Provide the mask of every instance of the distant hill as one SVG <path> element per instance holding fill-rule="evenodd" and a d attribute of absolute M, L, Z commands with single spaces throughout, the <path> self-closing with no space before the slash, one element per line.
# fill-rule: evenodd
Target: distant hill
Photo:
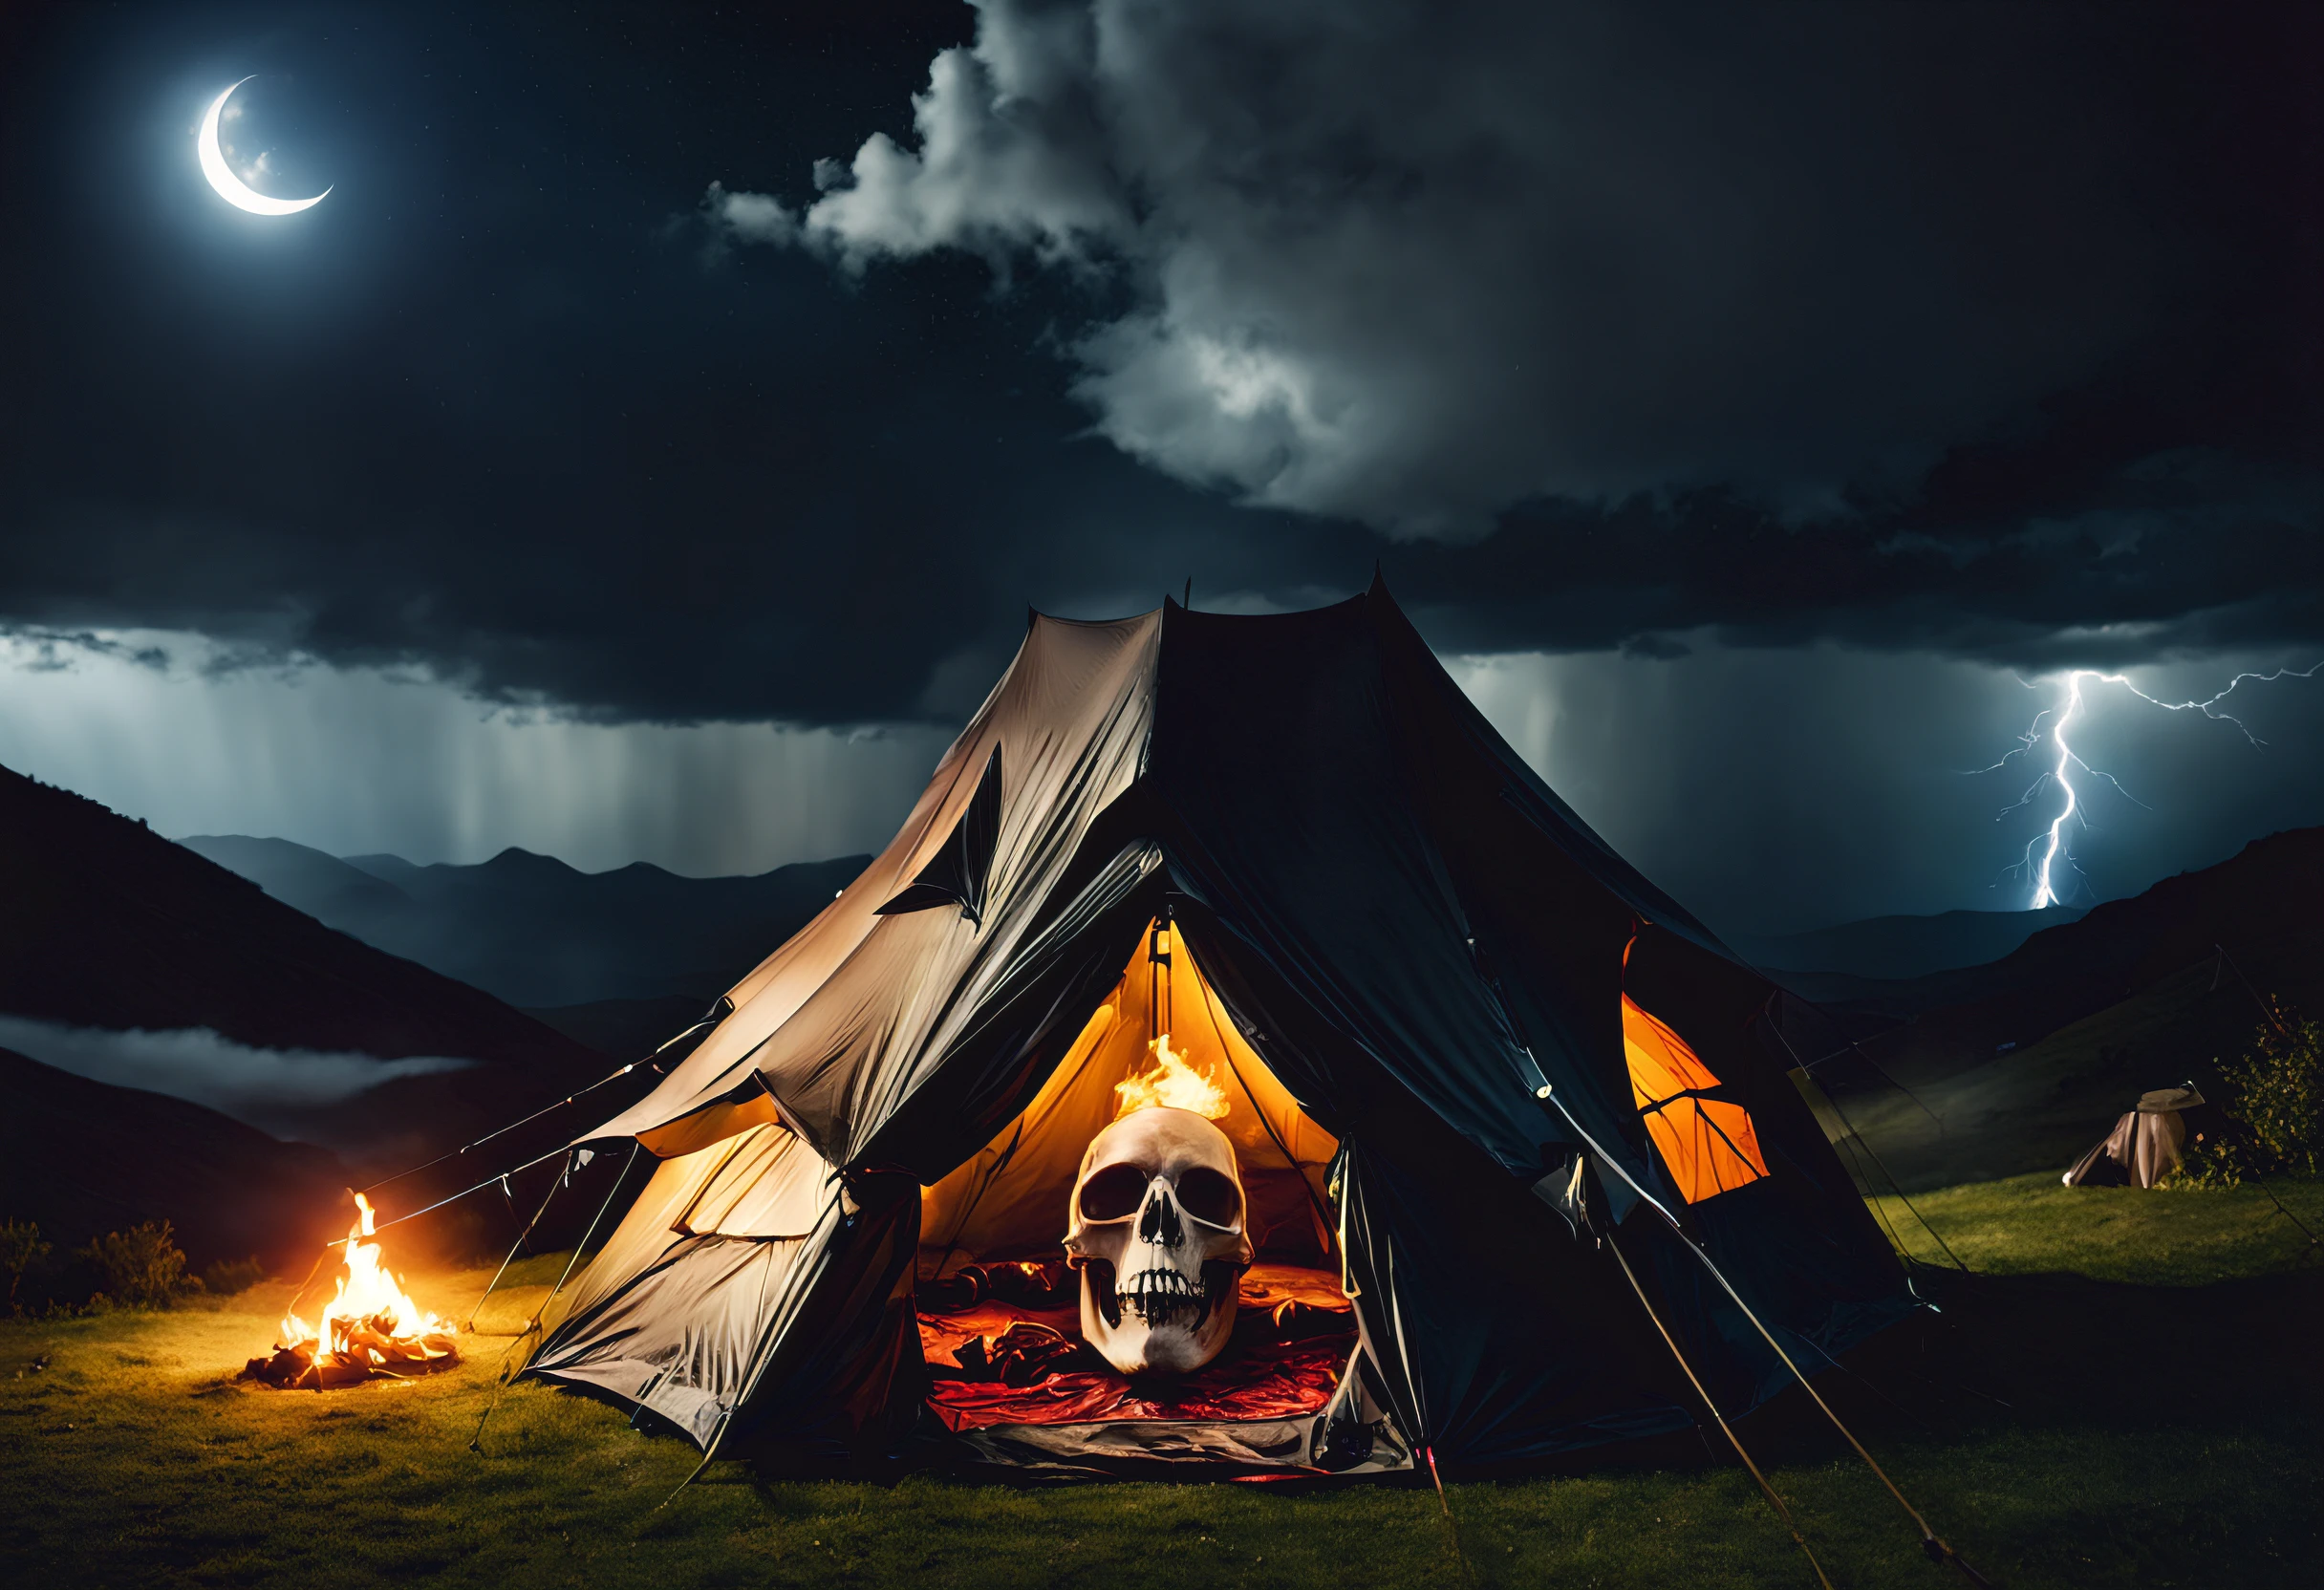
<path fill-rule="evenodd" d="M 2223 864 L 2163 880 L 2139 896 L 2094 907 L 2078 921 L 2039 932 L 1997 962 L 1899 981 L 1860 985 L 1854 999 L 1826 1007 L 1832 1044 L 1843 1028 L 1858 1036 L 1863 1055 L 1918 1099 L 1863 1100 L 1876 1145 L 1908 1185 L 1926 1185 L 2048 1166 L 2061 1154 L 2086 1148 L 2144 1090 L 2189 1081 L 2209 1087 L 2214 1057 L 2243 1051 L 2263 1019 L 2256 994 L 2281 998 L 2305 1014 L 2324 1015 L 2324 828 L 2304 828 L 2259 839 Z M 1818 1073 L 1841 1095 L 1866 1085 L 1869 1070 L 1849 1054 L 1836 1054 Z"/>
<path fill-rule="evenodd" d="M 266 1049 L 310 1049 L 380 1058 L 450 1057 L 480 1063 L 455 1072 L 393 1079 L 343 1104 L 315 1108 L 298 1134 L 332 1143 L 370 1164 L 398 1163 L 516 1117 L 610 1069 L 603 1056 L 485 993 L 328 928 L 223 867 L 87 799 L 0 768 L 0 1011 L 69 1025 L 122 1030 L 208 1028 L 237 1043 Z M 93 1152 L 129 1152 L 117 1138 Z"/>
<path fill-rule="evenodd" d="M 2263 991 L 2279 992 L 2308 1006 L 2324 1002 L 2324 828 L 2302 828 L 2254 841 L 2227 862 L 2163 880 L 2137 897 L 2098 905 L 2077 921 L 2034 934 L 2010 955 L 1989 964 L 1866 986 L 1840 1007 L 1860 1012 L 1909 1017 L 1926 1041 L 1958 1040 L 1990 1055 L 2005 1042 L 2022 1046 L 2199 963 L 2208 964 L 2222 946 Z"/>
<path fill-rule="evenodd" d="M 321 1241 L 343 1234 L 348 1223 L 346 1173 L 334 1154 L 307 1145 L 285 1143 L 201 1106 L 158 1094 L 89 1081 L 4 1049 L 0 1052 L 0 1216 L 35 1220 L 59 1252 L 97 1235 L 150 1220 L 170 1219 L 180 1244 L 196 1263 L 252 1255 L 303 1266 Z"/>
<path fill-rule="evenodd" d="M 1808 933 L 1771 936 L 1730 935 L 1728 942 L 1748 959 L 1766 969 L 1877 979 L 1912 978 L 1942 970 L 1984 964 L 2007 956 L 2034 933 L 2078 920 L 2086 913 L 2080 908 L 2055 907 L 2044 911 L 2002 912 L 1956 911 L 1928 915 L 1892 915 L 1863 919 Z"/>
<path fill-rule="evenodd" d="M 402 956 L 525 1007 L 552 1007 L 617 1001 L 678 1000 L 693 1005 L 697 1013 L 803 926 L 861 871 L 869 857 L 790 865 L 752 876 L 686 878 L 642 862 L 601 873 L 584 873 L 560 861 L 513 848 L 480 865 L 418 865 L 388 854 L 338 858 L 288 841 L 226 835 L 190 837 L 184 845 L 263 887 L 272 896 L 379 949 Z"/>

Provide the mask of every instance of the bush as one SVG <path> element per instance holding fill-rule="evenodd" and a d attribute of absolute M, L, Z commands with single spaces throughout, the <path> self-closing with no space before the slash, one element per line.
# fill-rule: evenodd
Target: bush
<path fill-rule="evenodd" d="M 201 1278 L 186 1275 L 186 1257 L 176 1245 L 170 1221 L 141 1223 L 125 1233 L 112 1233 L 93 1242 L 82 1252 L 100 1277 L 100 1294 L 117 1305 L 165 1309 L 181 1293 L 201 1289 Z"/>
<path fill-rule="evenodd" d="M 268 1278 L 268 1265 L 253 1256 L 243 1259 L 213 1261 L 201 1272 L 201 1278 L 205 1291 L 213 1295 L 226 1296 L 239 1294 Z"/>
<path fill-rule="evenodd" d="M 34 1270 L 52 1250 L 52 1244 L 41 1238 L 38 1226 L 33 1222 L 19 1222 L 11 1218 L 0 1224 L 0 1274 L 6 1277 L 6 1309 L 11 1316 L 22 1311 L 25 1300 L 20 1294 L 28 1271 Z"/>
<path fill-rule="evenodd" d="M 2270 1021 L 2257 1030 L 2252 1049 L 2235 1060 L 2218 1063 L 2223 1087 L 2219 1102 L 2235 1128 L 2186 1145 L 2179 1180 L 2197 1186 L 2232 1187 L 2247 1179 L 2281 1176 L 2314 1178 L 2324 1171 L 2324 1025 L 2299 1018 L 2280 1003 L 2270 1001 Z"/>

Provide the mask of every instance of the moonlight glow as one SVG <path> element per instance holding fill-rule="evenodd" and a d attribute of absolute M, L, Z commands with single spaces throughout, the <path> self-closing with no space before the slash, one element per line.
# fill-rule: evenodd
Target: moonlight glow
<path fill-rule="evenodd" d="M 220 142 L 220 124 L 225 106 L 237 88 L 251 79 L 246 76 L 222 93 L 208 109 L 197 136 L 198 155 L 202 171 L 214 189 L 231 204 L 254 214 L 276 216 L 292 214 L 308 209 L 329 195 L 331 187 L 311 198 L 291 200 L 275 199 L 256 192 L 242 181 L 227 164 Z"/>

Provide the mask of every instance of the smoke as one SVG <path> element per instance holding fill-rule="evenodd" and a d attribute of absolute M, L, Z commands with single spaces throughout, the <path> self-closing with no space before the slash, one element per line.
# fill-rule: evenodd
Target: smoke
<path fill-rule="evenodd" d="M 114 1030 L 75 1026 L 0 1014 L 0 1045 L 91 1081 L 164 1094 L 201 1105 L 268 1131 L 291 1128 L 305 1112 L 346 1100 L 395 1079 L 462 1069 L 476 1063 L 452 1057 L 415 1057 L 389 1061 L 348 1052 L 253 1048 L 227 1040 L 210 1028 Z"/>

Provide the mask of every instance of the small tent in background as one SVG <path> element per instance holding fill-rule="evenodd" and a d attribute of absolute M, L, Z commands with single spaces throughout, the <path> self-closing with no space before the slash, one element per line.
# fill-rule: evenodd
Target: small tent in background
<path fill-rule="evenodd" d="M 2061 1178 L 2066 1186 L 2130 1186 L 2151 1189 L 2181 1165 L 2186 1141 L 2207 1129 L 2209 1107 L 2193 1084 L 2145 1092 L 2134 1108 L 2121 1116 L 2106 1138 L 2082 1156 Z"/>
<path fill-rule="evenodd" d="M 1669 1344 L 1729 1416 L 1768 1397 L 1914 1307 L 1902 1270 L 1798 1092 L 1769 1014 L 1780 994 L 1589 830 L 1478 715 L 1382 586 L 1320 612 L 1250 616 L 1163 611 L 1105 624 L 1035 617 L 1017 658 L 946 757 L 900 833 L 858 880 L 721 999 L 720 1024 L 647 1098 L 581 1138 L 658 1160 L 646 1191 L 548 1320 L 527 1371 L 649 1413 L 714 1454 L 862 1461 L 929 1439 L 983 1463 L 1153 1470 L 1160 1464 L 1374 1473 L 1426 1463 L 1503 1466 L 1691 1427 L 1703 1415 Z M 1065 1237 L 1084 1155 L 1168 1036 L 1168 1054 L 1216 1083 L 1246 1192 L 1251 1253 L 1231 1349 L 1176 1381 L 1117 1376 L 1084 1353 Z"/>

